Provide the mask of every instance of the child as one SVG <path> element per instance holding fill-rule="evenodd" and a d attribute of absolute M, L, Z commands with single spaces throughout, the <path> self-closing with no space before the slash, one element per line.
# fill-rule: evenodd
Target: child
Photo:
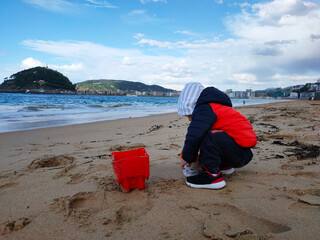
<path fill-rule="evenodd" d="M 198 171 L 194 171 L 197 175 L 186 177 L 186 184 L 191 187 L 198 188 L 218 189 L 223 188 L 226 184 L 221 174 L 229 174 L 233 172 L 234 168 L 238 168 L 242 167 L 250 162 L 253 156 L 250 148 L 255 146 L 257 142 L 257 137 L 249 121 L 242 115 L 232 107 L 232 103 L 228 96 L 219 90 L 213 87 L 204 88 L 201 83 L 193 82 L 186 84 L 180 95 L 178 102 L 178 114 L 187 116 L 190 121 L 181 157 L 181 165 L 182 169 L 186 169 L 190 168 L 192 163 L 197 162 L 197 157 L 203 171 L 197 174 Z"/>

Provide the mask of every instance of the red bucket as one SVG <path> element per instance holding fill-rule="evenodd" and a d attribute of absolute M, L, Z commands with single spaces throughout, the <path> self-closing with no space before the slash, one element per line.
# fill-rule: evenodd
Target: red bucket
<path fill-rule="evenodd" d="M 117 182 L 121 185 L 124 190 L 128 192 L 132 189 L 137 188 L 141 190 L 145 188 L 145 179 L 148 179 L 150 174 L 149 169 L 149 156 L 144 148 L 137 149 L 128 151 L 116 152 L 111 153 L 112 159 L 112 163 L 115 174 L 117 178 Z"/>

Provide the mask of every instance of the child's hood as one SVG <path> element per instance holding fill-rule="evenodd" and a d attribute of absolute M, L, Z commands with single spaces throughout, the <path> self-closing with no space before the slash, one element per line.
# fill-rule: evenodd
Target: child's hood
<path fill-rule="evenodd" d="M 216 88 L 212 87 L 207 87 L 209 88 L 205 88 L 201 93 L 197 101 L 197 104 L 195 105 L 198 105 L 206 103 L 216 103 L 232 107 L 232 103 L 229 97 L 224 93 Z"/>

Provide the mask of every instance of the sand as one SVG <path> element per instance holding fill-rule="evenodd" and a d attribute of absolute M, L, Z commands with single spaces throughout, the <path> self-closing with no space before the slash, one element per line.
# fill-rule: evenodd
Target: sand
<path fill-rule="evenodd" d="M 144 117 L 52 128 L 5 133 L 0 133 L 0 239 L 208 239 L 320 239 L 320 158 L 319 154 L 320 124 L 320 102 L 312 101 L 293 101 L 273 104 L 237 107 L 251 122 L 258 136 L 258 145 L 253 149 L 254 158 L 248 165 L 235 171 L 231 176 L 224 177 L 227 184 L 225 188 L 218 190 L 192 189 L 185 185 L 183 175 L 179 165 L 179 158 L 189 120 L 174 113 Z M 126 194 L 116 182 L 112 167 L 111 152 L 140 148 L 144 146 L 150 157 L 150 177 L 144 190 L 135 189 Z"/>

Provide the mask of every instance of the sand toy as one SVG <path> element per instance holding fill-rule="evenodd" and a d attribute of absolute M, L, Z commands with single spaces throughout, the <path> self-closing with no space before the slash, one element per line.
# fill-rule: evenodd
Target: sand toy
<path fill-rule="evenodd" d="M 137 188 L 141 190 L 145 188 L 145 179 L 148 179 L 150 174 L 149 165 L 149 156 L 144 148 L 137 149 L 128 151 L 116 152 L 111 153 L 112 159 L 112 163 L 115 174 L 117 178 L 117 182 L 121 185 L 122 189 L 128 192 L 132 189 Z"/>

